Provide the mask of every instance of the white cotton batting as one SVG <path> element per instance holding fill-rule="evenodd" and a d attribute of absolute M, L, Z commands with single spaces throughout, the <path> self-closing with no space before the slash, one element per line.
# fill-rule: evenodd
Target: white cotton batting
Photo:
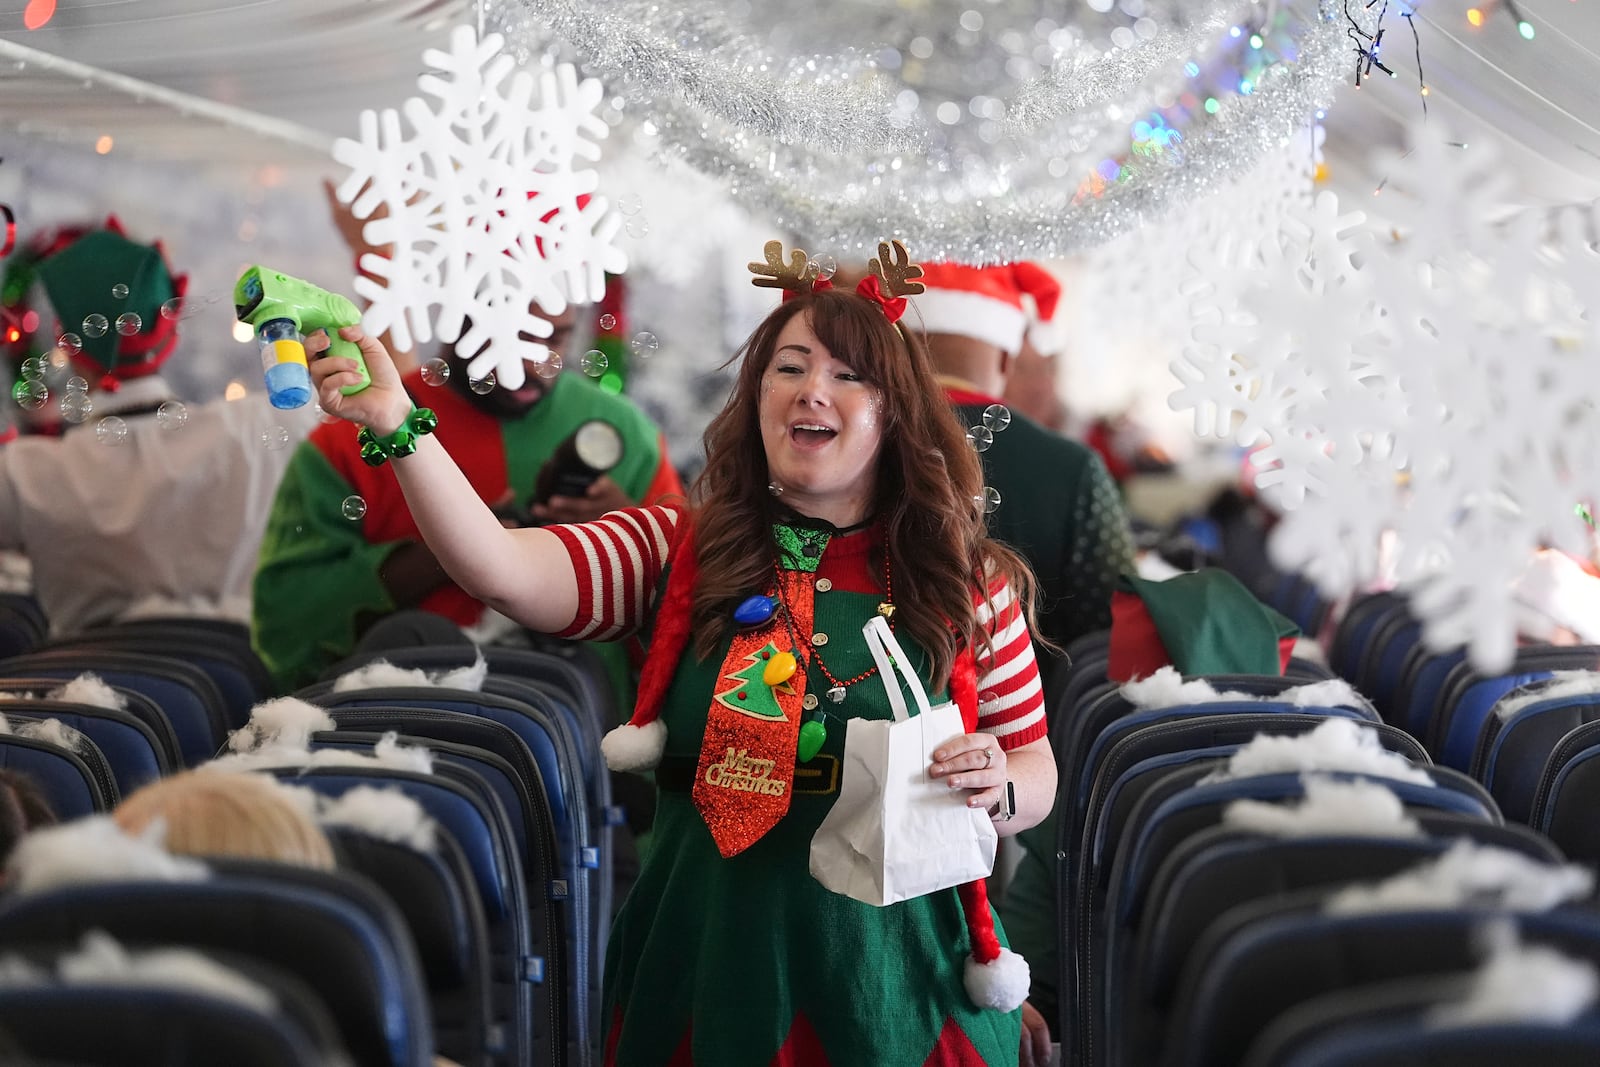
<path fill-rule="evenodd" d="M 313 751 L 306 747 L 277 743 L 264 744 L 254 749 L 223 756 L 200 765 L 197 770 L 221 773 L 234 773 L 284 769 L 303 769 L 323 767 L 384 767 L 424 774 L 432 773 L 432 753 L 424 747 L 401 745 L 395 732 L 391 731 L 383 735 L 371 753 L 334 749 L 321 749 Z"/>
<path fill-rule="evenodd" d="M 1524 708 L 1547 700 L 1600 692 L 1600 672 L 1588 671 L 1557 671 L 1548 682 L 1530 691 L 1505 698 L 1495 704 L 1494 713 L 1502 720 L 1508 721 Z"/>
<path fill-rule="evenodd" d="M 497 645 L 511 643 L 510 639 L 516 636 L 525 634 L 525 627 L 492 608 L 486 608 L 476 623 L 462 627 L 463 633 L 476 645 Z"/>
<path fill-rule="evenodd" d="M 470 666 L 429 673 L 420 668 L 402 668 L 380 659 L 342 675 L 334 682 L 333 691 L 338 692 L 385 687 L 430 687 L 480 692 L 488 672 L 486 661 L 480 653 Z"/>
<path fill-rule="evenodd" d="M 209 869 L 199 860 L 169 855 L 162 847 L 166 829 L 165 821 L 157 818 L 138 838 L 125 834 L 110 816 L 99 815 L 32 832 L 19 841 L 7 865 L 7 885 L 19 893 L 33 893 L 67 885 L 128 880 L 197 881 L 209 877 Z"/>
<path fill-rule="evenodd" d="M 1265 701 L 1289 703 L 1301 707 L 1366 707 L 1367 701 L 1344 680 L 1334 679 L 1289 688 L 1275 695 L 1257 695 L 1231 690 L 1219 691 L 1203 678 L 1185 681 L 1176 668 L 1167 665 L 1146 678 L 1125 683 L 1121 688 L 1122 695 L 1133 705 L 1143 708 L 1155 708 L 1229 701 Z"/>
<path fill-rule="evenodd" d="M 228 747 L 232 752 L 247 753 L 266 746 L 284 746 L 303 749 L 309 744 L 311 733 L 334 730 L 337 724 L 323 708 L 294 697 L 283 697 L 258 704 L 252 710 L 246 726 L 229 734 Z"/>
<path fill-rule="evenodd" d="M 80 704 L 115 710 L 127 710 L 127 698 L 94 673 L 85 672 L 47 694 L 46 699 L 55 701 Z"/>
<path fill-rule="evenodd" d="M 323 825 L 350 827 L 384 840 L 400 843 L 421 851 L 432 852 L 435 846 L 435 825 L 417 801 L 396 789 L 359 786 L 336 798 L 324 798 L 318 818 Z"/>
<path fill-rule="evenodd" d="M 85 738 L 81 732 L 55 718 L 22 723 L 14 728 L 15 735 L 48 743 L 75 753 L 82 753 L 85 749 Z"/>
<path fill-rule="evenodd" d="M 1298 707 L 1342 707 L 1361 708 L 1367 705 L 1367 700 L 1344 679 L 1329 679 L 1322 681 L 1294 687 L 1276 696 L 1256 698 L 1277 701 L 1286 701 Z"/>
<path fill-rule="evenodd" d="M 1524 946 L 1512 921 L 1500 920 L 1488 924 L 1484 932 L 1489 957 L 1473 975 L 1467 995 L 1463 999 L 1438 1005 L 1427 1015 L 1427 1025 L 1440 1029 L 1498 1023 L 1542 1023 L 1565 1026 L 1594 1007 L 1600 997 L 1600 974 L 1590 962 L 1573 958 L 1541 945 Z"/>
<path fill-rule="evenodd" d="M 1169 665 L 1160 668 L 1147 678 L 1133 680 L 1121 686 L 1121 694 L 1133 705 L 1143 708 L 1155 708 L 1247 698 L 1246 694 L 1234 692 L 1219 693 L 1204 679 L 1185 681 L 1177 669 Z"/>
<path fill-rule="evenodd" d="M 48 971 L 24 957 L 14 954 L 0 956 L 0 987 L 15 988 L 32 988 L 51 984 L 52 979 Z"/>
<path fill-rule="evenodd" d="M 281 795 L 303 814 L 308 821 L 317 822 L 323 798 L 315 790 L 302 786 L 289 785 L 269 775 L 260 775 L 279 789 Z"/>
<path fill-rule="evenodd" d="M 61 956 L 56 963 L 58 978 L 65 985 L 108 985 L 189 990 L 222 1000 L 242 1004 L 263 1012 L 273 1012 L 278 1001 L 271 991 L 236 971 L 190 949 L 162 948 L 130 952 L 102 930 L 90 930 L 84 934 L 78 951 Z"/>
<path fill-rule="evenodd" d="M 1544 911 L 1566 902 L 1586 897 L 1594 887 L 1594 874 L 1585 868 L 1573 865 L 1551 866 L 1536 861 L 1519 852 L 1480 845 L 1468 839 L 1461 839 L 1442 855 L 1389 878 L 1370 884 L 1350 886 L 1330 896 L 1324 909 L 1331 914 L 1343 914 L 1444 909 L 1468 906 L 1489 906 L 1514 911 Z"/>
<path fill-rule="evenodd" d="M 1330 718 L 1308 733 L 1295 736 L 1259 735 L 1236 751 L 1222 768 L 1203 779 L 1206 783 L 1259 775 L 1315 771 L 1339 771 L 1365 774 L 1430 786 L 1435 783 L 1427 771 L 1383 747 L 1376 730 L 1348 719 Z"/>
<path fill-rule="evenodd" d="M 1304 837 L 1326 835 L 1384 837 L 1416 837 L 1422 834 L 1421 826 L 1406 812 L 1398 796 L 1380 784 L 1368 781 L 1344 782 L 1314 774 L 1304 776 L 1305 798 L 1298 804 L 1276 804 L 1253 800 L 1241 800 L 1228 805 L 1223 814 L 1223 824 L 1232 828 L 1279 837 Z"/>

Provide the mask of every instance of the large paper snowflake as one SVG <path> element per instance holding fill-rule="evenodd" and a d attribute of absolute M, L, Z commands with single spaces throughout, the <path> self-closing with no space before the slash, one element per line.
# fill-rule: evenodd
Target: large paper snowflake
<path fill-rule="evenodd" d="M 627 258 L 614 242 L 623 219 L 595 191 L 598 179 L 593 166 L 609 127 L 595 112 L 604 92 L 596 79 L 579 80 L 573 67 L 564 64 L 539 76 L 516 71 L 497 34 L 479 41 L 471 26 L 457 27 L 448 52 L 430 49 L 422 57 L 435 72 L 418 77 L 419 89 L 435 103 L 412 96 L 400 111 L 362 112 L 359 140 L 337 140 L 333 157 L 351 170 L 336 192 L 358 218 L 367 219 L 363 234 L 371 245 L 394 247 L 393 259 L 367 254 L 360 267 L 382 281 L 358 276 L 354 290 L 369 302 L 363 325 L 374 334 L 389 331 L 398 348 L 438 339 L 456 344 L 475 380 L 493 374 L 505 388 L 523 385 L 525 361 L 545 362 L 550 351 L 536 339 L 550 336 L 553 327 L 541 313 L 558 314 L 570 303 L 594 302 L 604 291 L 605 274 L 623 271 Z"/>
<path fill-rule="evenodd" d="M 1311 209 L 1290 210 L 1280 232 L 1259 249 L 1211 247 L 1196 255 L 1190 284 L 1192 339 L 1172 368 L 1181 384 L 1169 402 L 1194 414 L 1196 432 L 1256 448 L 1257 486 L 1284 515 L 1270 545 L 1278 565 L 1307 572 L 1327 594 L 1339 596 L 1376 578 L 1385 564 L 1412 596 L 1433 648 L 1468 644 L 1473 661 L 1486 670 L 1508 665 L 1516 642 L 1512 584 L 1541 544 L 1585 552 L 1586 532 L 1573 506 L 1600 493 L 1600 260 L 1590 242 L 1600 214 L 1591 209 L 1562 218 L 1553 243 L 1549 216 L 1533 211 L 1508 216 L 1502 204 L 1506 186 L 1491 149 L 1477 143 L 1466 153 L 1435 126 L 1414 131 L 1412 152 L 1387 161 L 1389 225 L 1368 224 L 1360 213 L 1342 214 L 1332 193 L 1323 193 Z"/>

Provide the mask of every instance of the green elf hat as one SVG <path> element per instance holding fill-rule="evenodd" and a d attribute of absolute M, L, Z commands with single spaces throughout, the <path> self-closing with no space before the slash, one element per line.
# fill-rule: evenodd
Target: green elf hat
<path fill-rule="evenodd" d="M 1107 678 L 1123 682 L 1149 675 L 1169 664 L 1186 676 L 1232 673 L 1282 675 L 1300 632 L 1295 624 L 1256 599 L 1234 575 L 1214 567 L 1157 581 L 1124 575 L 1112 597 L 1112 617 Z"/>
<path fill-rule="evenodd" d="M 38 263 L 37 274 L 57 318 L 59 331 L 78 335 L 82 347 L 71 359 L 84 375 L 113 392 L 122 381 L 155 373 L 177 346 L 177 318 L 170 301 L 185 295 L 188 277 L 171 275 L 160 245 L 140 245 L 113 229 L 94 229 Z"/>

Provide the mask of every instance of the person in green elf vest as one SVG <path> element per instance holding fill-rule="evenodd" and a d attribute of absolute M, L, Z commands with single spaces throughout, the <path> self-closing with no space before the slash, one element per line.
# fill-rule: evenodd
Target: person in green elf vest
<path fill-rule="evenodd" d="M 485 605 L 452 581 L 412 519 L 391 468 L 368 466 L 347 426 L 333 422 L 316 428 L 290 461 L 269 517 L 254 582 L 253 643 L 284 691 L 303 685 L 351 651 L 379 620 L 391 632 L 414 631 L 430 644 L 485 621 Z M 505 523 L 581 521 L 636 502 L 650 503 L 683 492 L 658 428 L 627 399 L 607 394 L 579 374 L 562 373 L 548 381 L 530 370 L 521 389 L 493 388 L 481 394 L 470 382 L 465 359 L 446 348 L 447 378 L 428 362 L 403 376 L 403 392 L 440 413 L 439 441 L 462 470 L 480 501 L 498 508 Z M 562 442 L 591 419 L 606 422 L 620 433 L 623 459 L 593 484 L 585 498 L 557 497 L 532 505 L 538 474 Z M 558 315 L 531 308 L 552 323 L 554 333 L 542 341 L 563 359 L 583 310 L 570 305 Z M 621 648 L 607 651 L 626 668 Z"/>
<path fill-rule="evenodd" d="M 925 265 L 925 292 L 910 299 L 910 319 L 922 327 L 940 383 L 978 449 L 990 495 L 989 531 L 992 537 L 1015 548 L 1029 563 L 1041 584 L 1040 636 L 1059 648 L 1110 624 L 1110 598 L 1117 578 L 1134 570 L 1132 535 L 1120 496 L 1103 463 L 1089 447 L 1047 429 L 1003 403 L 1008 379 L 1028 338 L 1050 350 L 1050 329 L 1062 289 L 1054 277 L 1037 263 L 1018 263 L 980 268 L 948 263 Z M 1048 705 L 1053 680 L 1048 669 L 1044 677 Z M 1054 664 L 1054 658 L 1041 655 L 1041 664 Z"/>
<path fill-rule="evenodd" d="M 311 364 L 324 408 L 361 425 L 370 450 L 387 456 L 427 546 L 460 587 L 533 629 L 592 640 L 642 634 L 648 642 L 633 718 L 607 736 L 602 749 L 612 770 L 654 770 L 657 792 L 654 843 L 616 920 L 605 966 L 606 1065 L 906 1067 L 1016 1063 L 1028 965 L 1005 947 L 982 880 L 879 908 L 828 891 L 809 872 L 810 841 L 837 798 L 848 722 L 894 715 L 862 630 L 869 619 L 885 618 L 935 700 L 956 703 L 965 733 L 937 742 L 926 775 L 1008 835 L 1045 818 L 1056 783 L 1028 625 L 1034 589 L 1026 563 L 983 532 L 980 467 L 915 335 L 897 324 L 918 272 L 901 247 L 881 246 L 873 274 L 854 290 L 834 289 L 800 253 L 771 242 L 755 280 L 787 294 L 741 350 L 736 386 L 706 432 L 707 463 L 684 507 L 627 508 L 590 523 L 507 531 L 437 441 L 447 416 L 413 408 L 379 344 L 353 327 L 341 335 L 361 345 L 374 386 L 347 398 L 337 390 L 355 379 L 352 362 L 320 357 Z"/>

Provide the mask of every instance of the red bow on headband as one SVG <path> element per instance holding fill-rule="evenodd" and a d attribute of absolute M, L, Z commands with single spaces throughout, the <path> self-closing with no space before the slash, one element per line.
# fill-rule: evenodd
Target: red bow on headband
<path fill-rule="evenodd" d="M 897 323 L 903 316 L 908 306 L 907 298 L 887 296 L 883 294 L 878 277 L 874 275 L 869 275 L 856 284 L 855 293 L 879 305 L 888 321 L 892 324 Z M 835 288 L 830 279 L 818 278 L 811 283 L 810 292 L 814 293 L 831 290 Z M 783 302 L 787 302 L 803 294 L 807 290 L 791 288 L 784 291 Z"/>

